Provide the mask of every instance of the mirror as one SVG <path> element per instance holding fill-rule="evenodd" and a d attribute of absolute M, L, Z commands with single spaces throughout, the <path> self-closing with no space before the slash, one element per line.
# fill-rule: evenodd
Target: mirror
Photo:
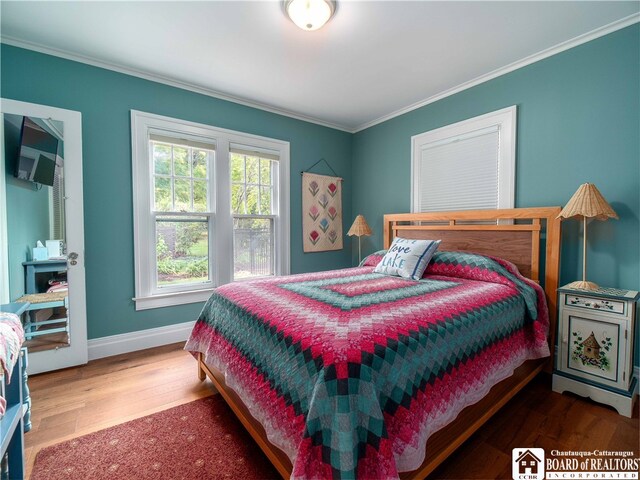
<path fill-rule="evenodd" d="M 88 363 L 84 251 L 84 229 L 82 139 L 82 116 L 80 112 L 50 106 L 0 98 L 0 301 L 2 310 L 20 314 L 25 330 L 29 352 L 28 371 L 29 375 Z M 68 282 L 67 286 L 63 284 L 65 272 Z"/>
<path fill-rule="evenodd" d="M 69 285 L 67 279 L 64 174 L 64 123 L 57 120 L 5 113 L 3 117 L 6 208 L 6 227 L 8 262 L 8 291 L 10 302 L 30 302 L 29 310 L 24 314 L 25 344 L 31 353 L 62 348 L 70 346 L 69 298 Z"/>

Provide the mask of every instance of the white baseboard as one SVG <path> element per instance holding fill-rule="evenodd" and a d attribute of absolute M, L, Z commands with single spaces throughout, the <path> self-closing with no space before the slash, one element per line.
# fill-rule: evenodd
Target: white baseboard
<path fill-rule="evenodd" d="M 179 342 L 186 341 L 195 323 L 196 322 L 192 321 L 183 323 L 137 331 L 133 332 L 88 340 L 88 361 L 111 356 L 161 346 Z"/>

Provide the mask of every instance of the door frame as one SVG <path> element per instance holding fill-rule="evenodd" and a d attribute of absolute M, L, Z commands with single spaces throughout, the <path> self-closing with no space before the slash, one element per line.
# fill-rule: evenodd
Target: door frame
<path fill-rule="evenodd" d="M 6 205 L 6 187 L 5 164 L 4 120 L 4 116 L 0 110 L 0 304 L 5 304 L 10 302 L 9 285 L 8 246 L 7 224 Z"/>
<path fill-rule="evenodd" d="M 33 374 L 88 363 L 87 339 L 85 272 L 84 243 L 83 177 L 82 170 L 82 118 L 80 112 L 43 105 L 0 98 L 0 113 L 59 120 L 64 124 L 64 155 L 65 219 L 67 251 L 78 253 L 77 264 L 68 267 L 67 273 L 69 284 L 69 324 L 70 346 L 62 348 L 34 353 L 30 355 L 28 373 Z M 7 271 L 8 249 L 5 224 L 0 230 L 0 266 Z M 4 187 L 4 154 L 2 156 L 0 178 L 3 182 L 3 186 L 0 195 L 0 205 L 6 212 L 6 192 Z M 4 270 L 0 277 L 5 278 Z"/>

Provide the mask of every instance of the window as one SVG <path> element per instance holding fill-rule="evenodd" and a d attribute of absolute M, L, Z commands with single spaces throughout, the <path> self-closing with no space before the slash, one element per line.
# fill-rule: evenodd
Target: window
<path fill-rule="evenodd" d="M 59 140 L 54 173 L 53 182 L 50 188 L 48 188 L 49 198 L 49 239 L 66 240 L 65 217 L 64 167 L 64 124 L 62 122 L 48 118 L 36 119 L 36 123 L 42 128 Z"/>
<path fill-rule="evenodd" d="M 412 137 L 412 212 L 480 209 L 514 208 L 516 106 L 508 108 L 434 130 Z"/>
<path fill-rule="evenodd" d="M 145 113 L 132 111 L 133 172 L 136 293 L 136 310 L 203 301 L 207 299 L 214 287 L 235 280 L 289 273 L 288 177 L 289 143 Z"/>
<path fill-rule="evenodd" d="M 214 145 L 201 144 L 183 139 L 174 139 L 151 133 L 149 143 L 153 167 L 153 196 L 152 215 L 155 223 L 156 285 L 159 290 L 178 285 L 189 287 L 211 283 L 209 256 L 209 233 L 211 226 L 212 209 L 209 199 L 209 165 L 213 165 L 215 153 Z"/>
<path fill-rule="evenodd" d="M 64 198 L 65 198 L 64 187 L 64 175 L 63 160 L 58 157 L 58 164 L 56 165 L 53 184 L 49 192 L 49 206 L 50 228 L 50 239 L 66 240 Z"/>
<path fill-rule="evenodd" d="M 274 223 L 277 218 L 277 200 L 276 193 L 278 156 L 273 152 L 252 151 L 242 146 L 232 145 L 230 150 L 231 168 L 231 205 L 234 227 L 234 279 L 238 279 L 272 275 L 274 271 Z"/>

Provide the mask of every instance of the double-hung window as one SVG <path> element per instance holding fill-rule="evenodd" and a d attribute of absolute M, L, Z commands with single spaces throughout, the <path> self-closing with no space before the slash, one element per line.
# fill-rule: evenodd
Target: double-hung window
<path fill-rule="evenodd" d="M 203 301 L 207 299 L 214 287 L 231 281 L 289 273 L 289 232 L 288 213 L 289 143 L 140 112 L 132 111 L 132 127 L 135 259 L 136 290 L 135 294 L 136 310 Z"/>
<path fill-rule="evenodd" d="M 274 228 L 278 212 L 278 181 L 277 168 L 279 160 L 277 152 L 255 150 L 245 146 L 232 144 L 230 149 L 231 173 L 231 205 L 234 233 L 233 243 L 234 259 L 234 280 L 271 275 L 276 271 L 274 261 L 275 233 Z"/>
<path fill-rule="evenodd" d="M 213 214 L 210 192 L 212 188 L 209 176 L 210 165 L 214 165 L 215 153 L 215 145 L 187 138 L 176 138 L 151 131 L 149 137 L 150 162 L 153 169 L 153 202 L 151 207 L 155 236 L 155 267 L 152 264 L 154 292 L 187 290 L 204 286 L 212 287 L 212 279 L 209 260 L 210 244 L 210 231 L 212 226 Z"/>
<path fill-rule="evenodd" d="M 412 212 L 420 212 L 456 210 L 510 208 L 514 207 L 516 123 L 516 106 L 504 109 L 420 134 L 412 137 Z"/>

